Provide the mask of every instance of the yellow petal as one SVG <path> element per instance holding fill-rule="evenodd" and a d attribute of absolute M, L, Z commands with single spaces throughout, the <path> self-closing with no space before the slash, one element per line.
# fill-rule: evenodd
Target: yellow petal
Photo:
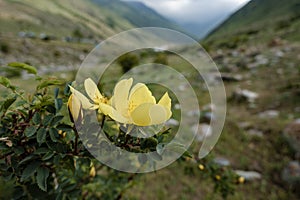
<path fill-rule="evenodd" d="M 74 97 L 75 95 L 77 99 L 81 102 L 82 108 L 87 109 L 91 109 L 93 106 L 93 104 L 91 104 L 87 97 L 86 97 L 81 93 L 72 87 L 70 85 L 70 89 L 72 93 L 73 95 L 74 93 Z"/>
<path fill-rule="evenodd" d="M 78 98 L 75 98 L 77 97 L 73 95 L 75 94 L 71 94 L 71 96 L 69 98 L 68 103 L 67 103 L 72 116 L 74 121 L 76 122 L 79 119 L 77 118 L 83 117 L 79 115 L 82 115 L 81 108 L 81 103 Z"/>
<path fill-rule="evenodd" d="M 112 112 L 113 107 L 109 105 L 102 103 L 100 103 L 99 106 L 99 112 L 105 114 L 103 115 L 107 115 Z"/>
<path fill-rule="evenodd" d="M 145 84 L 143 84 L 139 83 L 138 85 L 133 88 L 133 92 L 131 92 L 129 99 L 129 112 L 133 112 L 138 106 L 146 103 L 155 104 L 156 102 L 155 98 L 153 97 L 151 92 Z"/>
<path fill-rule="evenodd" d="M 166 92 L 160 100 L 159 99 L 158 105 L 164 106 L 166 109 L 167 112 L 167 116 L 168 120 L 170 118 L 172 114 L 171 109 L 171 100 L 168 94 L 168 92 Z"/>
<path fill-rule="evenodd" d="M 120 123 L 126 124 L 130 124 L 132 123 L 129 118 L 124 117 L 123 115 L 113 108 L 112 108 L 108 114 L 108 116 L 109 116 L 114 120 Z"/>
<path fill-rule="evenodd" d="M 154 105 L 150 108 L 149 113 L 151 121 L 151 125 L 153 125 L 162 124 L 168 120 L 168 114 L 167 109 L 163 106 L 157 104 L 155 105 Z"/>
<path fill-rule="evenodd" d="M 139 105 L 135 110 L 132 111 L 130 115 L 133 122 L 133 124 L 140 126 L 147 126 L 151 125 L 151 119 L 149 114 L 150 110 L 150 108 L 155 104 L 149 103 Z"/>
<path fill-rule="evenodd" d="M 114 90 L 113 100 L 112 104 L 119 113 L 124 116 L 128 116 L 128 99 L 129 91 L 132 85 L 133 79 L 131 78 L 129 79 L 124 79 L 118 82 L 115 87 Z"/>
<path fill-rule="evenodd" d="M 85 80 L 84 85 L 86 91 L 89 97 L 93 100 L 103 98 L 103 97 L 100 92 L 97 86 L 94 81 L 90 78 L 89 78 Z"/>

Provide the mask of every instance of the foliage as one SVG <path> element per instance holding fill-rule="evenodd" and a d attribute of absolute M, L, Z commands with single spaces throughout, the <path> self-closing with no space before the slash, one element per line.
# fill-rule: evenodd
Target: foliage
<path fill-rule="evenodd" d="M 123 72 L 125 73 L 131 69 L 133 67 L 139 64 L 139 60 L 138 56 L 132 53 L 128 53 L 123 55 L 119 58 L 118 58 L 117 62 L 121 65 Z"/>
<path fill-rule="evenodd" d="M 128 174 L 116 171 L 101 164 L 88 152 L 79 138 L 79 134 L 73 122 L 68 118 L 67 101 L 70 93 L 68 84 L 56 79 L 44 79 L 38 76 L 34 67 L 20 63 L 12 63 L 9 67 L 17 67 L 33 74 L 38 84 L 35 91 L 31 94 L 26 94 L 22 89 L 15 86 L 5 77 L 0 77 L 0 84 L 12 93 L 0 101 L 0 114 L 1 118 L 0 127 L 0 183 L 6 181 L 0 186 L 0 198 L 17 199 L 122 199 L 123 193 L 134 184 L 134 180 L 138 178 L 138 174 Z M 174 137 L 169 129 L 164 129 L 155 136 L 148 138 L 139 138 L 129 135 L 127 130 L 115 127 L 116 124 L 107 117 L 99 116 L 102 128 L 109 141 L 120 148 L 133 152 L 152 152 L 157 151 L 156 155 L 151 158 L 141 156 L 138 161 L 141 165 L 148 161 L 154 164 L 158 160 L 162 159 L 160 154 L 162 145 L 167 143 Z M 219 192 L 224 198 L 233 193 L 233 187 L 234 181 L 237 177 L 229 169 L 219 167 L 208 160 L 196 161 L 204 167 L 198 167 L 203 173 L 203 177 L 212 179 L 215 183 L 215 191 Z M 184 160 L 192 156 L 187 151 L 180 160 Z M 171 148 L 183 148 L 179 144 Z M 104 141 L 100 148 L 107 146 Z M 131 132 L 140 130 L 132 129 Z"/>
<path fill-rule="evenodd" d="M 157 55 L 155 59 L 154 58 L 154 63 L 156 63 L 164 65 L 168 65 L 168 58 L 166 54 L 164 53 L 160 53 L 158 54 Z"/>
<path fill-rule="evenodd" d="M 10 52 L 10 47 L 7 43 L 3 43 L 1 44 L 0 45 L 0 51 L 4 53 L 5 53 L 5 54 Z"/>

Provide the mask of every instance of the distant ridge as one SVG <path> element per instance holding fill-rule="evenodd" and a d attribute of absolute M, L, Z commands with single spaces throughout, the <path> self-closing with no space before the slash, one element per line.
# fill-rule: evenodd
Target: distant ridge
<path fill-rule="evenodd" d="M 229 35 L 252 31 L 259 31 L 267 27 L 272 26 L 285 20 L 287 21 L 295 19 L 300 16 L 300 0 L 289 0 L 285 1 L 279 0 L 252 0 L 239 10 L 233 14 L 219 26 L 208 34 L 207 39 L 221 38 Z"/>

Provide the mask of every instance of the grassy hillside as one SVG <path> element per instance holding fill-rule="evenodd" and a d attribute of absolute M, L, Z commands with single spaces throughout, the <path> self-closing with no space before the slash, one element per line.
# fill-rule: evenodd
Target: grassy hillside
<path fill-rule="evenodd" d="M 173 29 L 180 30 L 180 29 L 175 23 L 171 22 L 167 19 L 148 7 L 144 4 L 140 2 L 133 2 L 135 1 L 125 2 L 117 0 L 91 0 L 94 2 L 104 8 L 108 9 L 122 18 L 127 20 L 132 24 L 137 27 L 151 27 L 155 26 Z"/>
<path fill-rule="evenodd" d="M 83 37 L 90 37 L 103 38 L 109 36 L 122 30 L 134 27 L 131 23 L 108 11 L 88 1 L 82 0 L 71 1 L 69 0 L 55 0 L 51 1 L 41 0 L 26 0 L 22 1 L 14 0 L 0 0 L 0 20 L 1 32 L 14 34 L 20 31 L 31 31 L 37 33 L 45 33 L 56 36 L 68 36 L 79 35 Z M 108 21 L 113 21 L 114 26 L 108 25 Z"/>
<path fill-rule="evenodd" d="M 282 29 L 289 33 L 285 34 L 279 35 L 288 39 L 299 40 L 298 34 L 300 29 L 299 19 L 300 15 L 300 2 L 297 0 L 279 1 L 281 0 L 252 0 L 246 5 L 230 17 L 222 24 L 208 35 L 207 40 L 213 40 L 232 35 L 245 34 L 255 34 L 262 30 L 266 33 L 267 32 L 273 32 Z"/>

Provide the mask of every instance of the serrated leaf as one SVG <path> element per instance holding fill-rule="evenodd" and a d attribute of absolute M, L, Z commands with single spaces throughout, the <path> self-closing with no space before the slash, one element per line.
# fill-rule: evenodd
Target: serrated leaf
<path fill-rule="evenodd" d="M 46 192 L 47 192 L 47 180 L 49 176 L 50 171 L 48 171 L 50 170 L 44 167 L 40 167 L 37 169 L 37 173 L 36 177 L 37 183 L 40 189 Z"/>
<path fill-rule="evenodd" d="M 38 113 L 35 113 L 32 119 L 33 123 L 37 125 L 39 125 L 41 122 L 41 117 L 40 113 L 36 112 Z"/>
<path fill-rule="evenodd" d="M 54 152 L 50 151 L 49 152 L 45 154 L 42 158 L 43 161 L 47 160 L 53 157 L 54 156 Z"/>
<path fill-rule="evenodd" d="M 27 137 L 31 137 L 32 136 L 36 133 L 37 129 L 36 127 L 32 126 L 28 127 L 27 127 L 24 132 L 25 136 Z"/>
<path fill-rule="evenodd" d="M 61 130 L 66 132 L 71 131 L 73 130 L 72 126 L 65 124 L 61 124 L 57 126 L 57 129 Z"/>
<path fill-rule="evenodd" d="M 156 152 L 151 152 L 149 155 L 149 157 L 153 159 L 153 160 L 160 161 L 163 159 L 161 155 L 160 155 Z"/>
<path fill-rule="evenodd" d="M 28 73 L 36 75 L 37 73 L 37 69 L 34 67 L 24 63 L 14 62 L 10 63 L 9 62 L 8 66 L 16 68 L 19 68 L 27 71 Z"/>
<path fill-rule="evenodd" d="M 58 125 L 56 124 L 61 121 L 64 117 L 65 116 L 55 116 L 52 121 L 51 123 L 51 127 L 52 126 Z"/>
<path fill-rule="evenodd" d="M 46 141 L 46 129 L 42 127 L 42 128 L 39 129 L 37 133 L 37 141 L 40 145 Z"/>
<path fill-rule="evenodd" d="M 7 88 L 14 90 L 16 89 L 15 86 L 12 86 L 9 79 L 5 77 L 1 76 L 0 77 L 0 84 Z"/>
<path fill-rule="evenodd" d="M 58 112 L 62 107 L 63 105 L 63 100 L 61 99 L 55 99 L 55 107 Z"/>
<path fill-rule="evenodd" d="M 49 150 L 48 148 L 42 147 L 40 148 L 39 148 L 33 153 L 36 154 L 38 155 L 47 153 Z"/>
<path fill-rule="evenodd" d="M 42 123 L 44 126 L 48 126 L 52 120 L 54 116 L 51 114 L 50 115 L 46 115 L 43 120 Z"/>
<path fill-rule="evenodd" d="M 54 97 L 56 100 L 59 94 L 59 88 L 55 88 L 54 91 Z"/>
<path fill-rule="evenodd" d="M 59 86 L 64 84 L 64 81 L 55 79 L 51 79 L 53 80 L 46 80 L 42 82 L 42 83 L 37 86 L 37 89 L 42 89 L 49 86 Z"/>
<path fill-rule="evenodd" d="M 56 114 L 56 108 L 52 105 L 48 105 L 46 108 L 46 109 L 49 113 Z"/>
<path fill-rule="evenodd" d="M 21 165 L 34 158 L 34 155 L 30 155 L 26 157 L 17 164 L 20 165 Z"/>
<path fill-rule="evenodd" d="M 52 128 L 49 130 L 50 137 L 53 142 L 57 142 L 57 138 L 59 137 L 59 134 L 57 130 L 58 129 Z"/>
<path fill-rule="evenodd" d="M 15 96 L 14 98 L 10 98 L 5 100 L 2 104 L 0 110 L 1 111 L 2 111 L 6 112 L 11 105 L 15 102 L 17 98 Z"/>
<path fill-rule="evenodd" d="M 34 174 L 34 173 L 39 166 L 41 162 L 39 161 L 35 161 L 31 163 L 27 165 L 27 166 L 24 170 L 22 174 L 21 181 L 24 181 L 25 180 Z"/>
<path fill-rule="evenodd" d="M 167 145 L 165 147 L 166 150 L 180 154 L 185 154 L 183 153 L 187 152 L 187 150 L 184 145 L 174 142 L 170 143 Z"/>

